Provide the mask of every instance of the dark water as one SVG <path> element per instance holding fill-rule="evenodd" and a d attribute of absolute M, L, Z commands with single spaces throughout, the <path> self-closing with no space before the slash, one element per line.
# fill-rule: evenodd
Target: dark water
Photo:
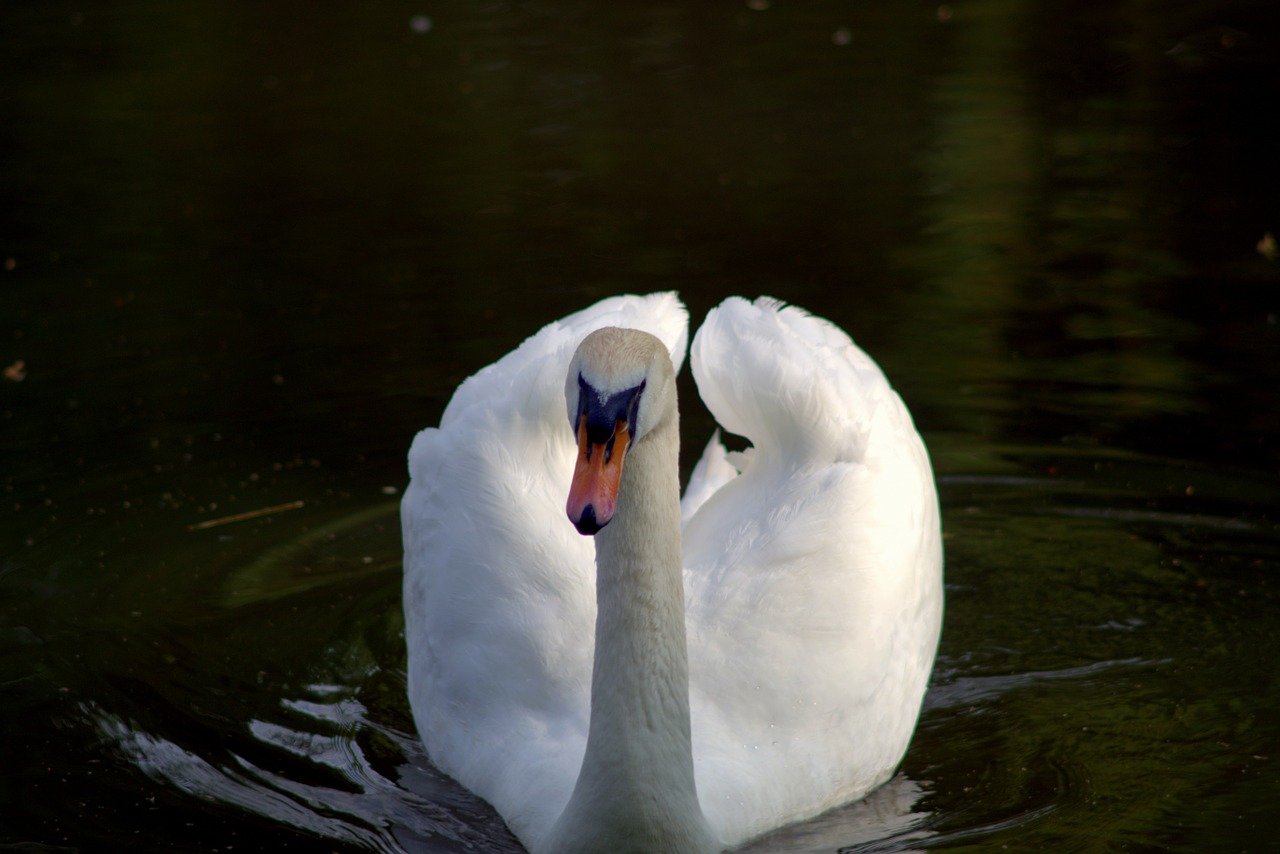
<path fill-rule="evenodd" d="M 416 741 L 404 696 L 397 507 L 411 435 L 437 419 L 455 384 L 550 320 L 611 293 L 679 289 L 696 318 L 725 295 L 770 293 L 837 321 L 880 361 L 909 404 L 934 456 L 943 504 L 949 599 L 942 647 L 921 724 L 898 779 L 870 799 L 762 842 L 757 851 L 911 850 L 1258 851 L 1273 849 L 1280 808 L 1280 270 L 1264 236 L 1280 234 L 1280 9 L 1262 2 L 669 3 L 439 2 L 428 4 L 8 3 L 0 11 L 0 368 L 0 656 L 0 848 L 66 850 L 518 851 L 488 807 L 434 771 Z M 685 385 L 689 453 L 711 428 Z"/>

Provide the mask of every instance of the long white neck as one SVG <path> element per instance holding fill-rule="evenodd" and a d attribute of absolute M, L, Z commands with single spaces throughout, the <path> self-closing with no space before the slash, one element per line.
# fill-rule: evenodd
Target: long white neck
<path fill-rule="evenodd" d="M 695 786 L 691 744 L 678 478 L 678 424 L 674 416 L 656 427 L 627 453 L 613 521 L 595 535 L 597 555 L 597 615 L 589 734 L 582 767 L 569 803 L 541 850 L 561 854 L 581 852 L 699 854 L 719 850 L 700 810 Z"/>

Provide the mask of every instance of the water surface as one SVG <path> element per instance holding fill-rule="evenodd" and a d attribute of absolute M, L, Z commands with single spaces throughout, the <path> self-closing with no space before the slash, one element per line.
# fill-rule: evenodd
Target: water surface
<path fill-rule="evenodd" d="M 946 536 L 948 601 L 942 646 L 917 735 L 897 778 L 869 799 L 759 842 L 753 850 L 1267 850 L 1280 812 L 1280 406 L 1280 269 L 1265 236 L 1280 234 L 1280 139 L 1270 115 L 1280 93 L 1280 17 L 1269 3 L 653 3 L 608 9 L 587 3 L 357 3 L 324 6 L 122 3 L 99 9 L 19 2 L 0 11 L 5 122 L 0 124 L 0 461 L 0 847 L 93 851 L 131 841 L 144 850 L 519 851 L 486 804 L 436 772 L 416 739 L 405 696 L 397 506 L 412 434 L 437 420 L 454 386 L 549 321 L 611 293 L 678 289 L 697 320 L 726 294 L 772 294 L 837 321 L 880 362 L 911 408 L 935 460 Z M 684 378 L 686 465 L 712 427 Z"/>

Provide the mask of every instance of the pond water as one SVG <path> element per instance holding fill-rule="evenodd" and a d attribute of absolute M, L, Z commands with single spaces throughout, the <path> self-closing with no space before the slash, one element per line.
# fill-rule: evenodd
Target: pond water
<path fill-rule="evenodd" d="M 952 3 L 649 2 L 608 9 L 587 2 L 367 2 L 332 4 L 8 3 L 0 14 L 0 196 L 0 721 L 0 849 L 97 850 L 132 842 L 144 850 L 519 851 L 519 846 L 485 804 L 434 770 L 415 736 L 405 697 L 397 508 L 412 434 L 437 420 L 454 386 L 549 321 L 612 293 L 678 289 L 695 319 L 728 294 L 772 294 L 837 321 L 879 361 L 911 408 L 935 460 L 946 534 L 948 602 L 941 649 L 918 731 L 897 778 L 867 800 L 761 841 L 754 850 L 1271 850 L 1280 812 L 1280 264 L 1272 235 L 1280 235 L 1280 9 L 1267 2 L 958 0 Z M 684 377 L 686 466 L 712 428 Z"/>

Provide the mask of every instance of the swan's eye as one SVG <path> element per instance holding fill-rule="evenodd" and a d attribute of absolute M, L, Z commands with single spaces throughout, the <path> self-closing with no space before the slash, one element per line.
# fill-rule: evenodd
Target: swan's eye
<path fill-rule="evenodd" d="M 639 385 L 634 388 L 634 394 L 628 407 L 627 424 L 631 433 L 631 438 L 634 438 L 638 423 L 641 398 L 646 387 L 647 381 L 642 380 Z"/>

